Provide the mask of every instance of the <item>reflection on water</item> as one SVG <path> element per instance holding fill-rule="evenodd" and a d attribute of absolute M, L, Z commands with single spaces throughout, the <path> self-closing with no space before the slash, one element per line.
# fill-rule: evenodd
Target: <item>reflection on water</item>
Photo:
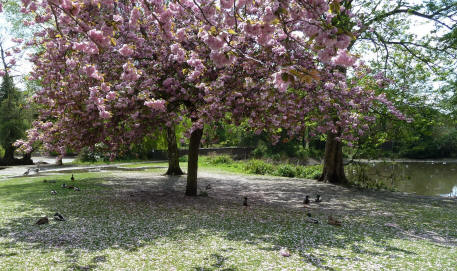
<path fill-rule="evenodd" d="M 457 197 L 457 163 L 453 162 L 400 162 L 390 163 L 385 162 L 383 163 L 367 163 L 367 172 L 370 177 L 375 180 L 382 181 L 388 184 L 392 183 L 397 190 L 404 192 L 415 193 L 419 195 L 439 195 L 447 197 Z M 351 177 L 350 173 L 347 177 Z"/>
<path fill-rule="evenodd" d="M 457 185 L 453 187 L 451 193 L 447 194 L 441 194 L 441 196 L 445 197 L 456 198 L 457 196 Z"/>

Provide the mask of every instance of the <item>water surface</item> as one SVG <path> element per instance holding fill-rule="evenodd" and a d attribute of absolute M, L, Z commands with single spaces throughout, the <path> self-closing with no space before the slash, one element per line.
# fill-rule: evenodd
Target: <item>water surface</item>
<path fill-rule="evenodd" d="M 380 162 L 366 163 L 366 170 L 369 176 L 375 180 L 382 181 L 389 185 L 392 184 L 398 190 L 404 192 L 415 193 L 419 195 L 438 195 L 448 197 L 457 197 L 457 162 L 439 161 L 429 161 L 425 162 Z M 348 177 L 353 177 L 349 171 Z"/>

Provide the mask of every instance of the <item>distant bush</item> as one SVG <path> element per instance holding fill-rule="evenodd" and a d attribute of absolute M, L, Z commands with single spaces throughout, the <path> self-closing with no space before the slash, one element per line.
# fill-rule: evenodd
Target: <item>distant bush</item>
<path fill-rule="evenodd" d="M 77 159 L 82 162 L 96 162 L 101 159 L 100 153 L 96 152 L 98 151 L 91 150 L 88 148 L 84 148 L 78 155 Z"/>
<path fill-rule="evenodd" d="M 322 165 L 315 165 L 313 166 L 297 166 L 296 169 L 297 173 L 297 177 L 311 179 L 317 179 L 321 176 L 323 168 L 322 169 Z"/>
<path fill-rule="evenodd" d="M 232 158 L 228 155 L 219 155 L 217 156 L 210 156 L 208 157 L 209 159 L 208 163 L 213 165 L 226 164 L 231 164 L 234 162 Z"/>
<path fill-rule="evenodd" d="M 179 158 L 179 162 L 188 162 L 188 155 L 184 155 L 180 157 Z"/>
<path fill-rule="evenodd" d="M 274 175 L 285 177 L 296 177 L 297 175 L 297 167 L 294 166 L 290 164 L 282 164 L 281 166 L 280 164 L 276 170 Z"/>
<path fill-rule="evenodd" d="M 395 189 L 394 184 L 397 179 L 402 177 L 400 172 L 392 168 L 392 172 L 390 176 L 379 177 L 379 174 L 374 174 L 369 172 L 369 164 L 361 163 L 354 163 L 348 166 L 347 166 L 345 170 L 350 184 L 356 187 L 364 189 L 373 189 L 377 190 L 384 189 L 394 191 Z"/>
<path fill-rule="evenodd" d="M 273 174 L 275 170 L 275 166 L 264 161 L 260 160 L 252 159 L 254 160 L 250 160 L 246 163 L 244 168 L 247 173 L 264 175 L 269 174 Z"/>

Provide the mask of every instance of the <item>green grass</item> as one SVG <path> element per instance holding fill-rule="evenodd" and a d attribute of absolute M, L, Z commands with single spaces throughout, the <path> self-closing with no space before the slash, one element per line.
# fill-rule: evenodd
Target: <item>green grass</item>
<path fill-rule="evenodd" d="M 457 238 L 455 202 L 428 200 L 393 199 L 367 196 L 358 202 L 360 207 L 372 210 L 368 214 L 346 211 L 342 227 L 334 227 L 325 223 L 316 225 L 306 222 L 303 209 L 263 204 L 244 209 L 238 200 L 230 201 L 209 197 L 188 198 L 178 191 L 164 197 L 161 191 L 150 191 L 144 196 L 130 196 L 145 188 L 132 188 L 127 181 L 110 182 L 112 175 L 96 173 L 77 174 L 75 185 L 81 188 L 80 192 L 60 188 L 63 182 L 70 183 L 68 174 L 53 177 L 19 178 L 0 182 L 0 270 L 221 270 L 454 270 L 457 265 L 457 247 L 413 236 L 423 236 L 431 232 L 447 240 Z M 34 222 L 43 215 L 51 216 L 57 210 L 68 219 L 64 222 L 51 221 L 49 225 L 35 226 Z M 291 257 L 282 257 L 279 253 L 281 246 L 291 251 Z M 326 215 L 324 210 L 313 212 L 316 218 L 325 221 Z M 396 224 L 402 231 L 389 227 L 386 223 Z M 56 183 L 43 183 L 43 179 L 56 180 Z M 50 195 L 50 189 L 58 190 L 58 195 Z"/>

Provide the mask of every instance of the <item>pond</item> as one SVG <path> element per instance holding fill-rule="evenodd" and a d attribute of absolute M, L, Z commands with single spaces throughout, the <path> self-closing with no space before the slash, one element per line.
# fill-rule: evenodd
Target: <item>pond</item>
<path fill-rule="evenodd" d="M 428 161 L 426 162 L 372 162 L 362 163 L 364 169 L 368 176 L 374 180 L 381 181 L 388 185 L 392 185 L 397 190 L 402 192 L 415 193 L 419 195 L 430 195 L 448 197 L 457 197 L 457 161 Z M 357 172 L 353 169 L 348 171 L 348 177 L 353 178 Z"/>

